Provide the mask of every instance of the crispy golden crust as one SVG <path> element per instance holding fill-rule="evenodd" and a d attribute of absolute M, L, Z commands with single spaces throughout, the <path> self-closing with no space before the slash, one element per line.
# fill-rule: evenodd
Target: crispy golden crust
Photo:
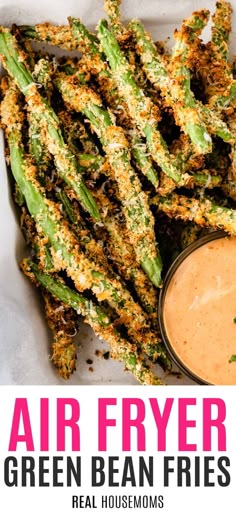
<path fill-rule="evenodd" d="M 123 128 L 116 126 L 114 121 L 114 125 L 98 128 L 94 128 L 97 134 L 102 140 L 104 149 L 118 185 L 119 196 L 122 202 L 122 209 L 128 224 L 130 240 L 136 252 L 136 255 L 139 263 L 143 262 L 145 249 L 148 249 L 150 258 L 155 259 L 157 252 L 155 241 L 154 228 L 154 219 L 149 208 L 148 196 L 141 188 L 140 182 L 130 163 L 131 157 L 129 143 L 125 135 Z M 76 89 L 74 79 L 66 78 L 60 83 L 64 100 L 77 111 L 82 111 L 86 109 L 92 109 L 91 105 L 102 107 L 101 98 L 96 95 L 95 92 L 86 86 L 82 86 Z M 135 220 L 134 216 L 135 212 L 142 216 L 142 224 Z"/>
<path fill-rule="evenodd" d="M 214 48 L 211 41 L 208 44 L 204 45 L 201 44 L 191 56 L 192 62 L 192 66 L 194 66 L 204 85 L 205 90 L 205 94 L 208 100 L 214 103 L 214 99 L 212 99 L 215 95 L 219 96 L 220 95 L 227 97 L 228 93 L 231 83 L 231 79 L 228 73 L 230 67 L 224 63 L 219 57 L 217 59 L 214 53 Z"/>
<path fill-rule="evenodd" d="M 6 79 L 2 79 L 1 86 L 5 94 L 3 99 L 1 103 L 1 122 L 4 128 L 7 138 L 11 131 L 16 128 L 21 130 L 24 119 L 24 113 L 22 109 L 20 99 L 21 95 L 18 89 L 13 82 L 10 82 Z"/>
<path fill-rule="evenodd" d="M 200 226 L 223 229 L 231 235 L 236 235 L 236 211 L 221 206 L 217 206 L 210 199 L 199 200 L 195 198 L 188 198 L 182 195 L 172 194 L 170 197 L 157 199 L 158 209 L 166 213 L 170 217 L 179 218 L 185 221 L 193 221 Z"/>
<path fill-rule="evenodd" d="M 42 24 L 36 24 L 35 29 L 38 35 L 40 40 L 49 42 L 53 45 L 61 47 L 67 50 L 80 50 L 80 46 L 72 36 L 71 28 L 67 25 L 63 26 L 54 26 L 47 22 Z"/>
<path fill-rule="evenodd" d="M 76 347 L 71 338 L 63 335 L 57 335 L 57 336 L 52 344 L 52 352 L 51 359 L 58 372 L 59 376 L 66 380 L 69 379 L 76 369 L 76 362 L 77 358 L 76 353 Z"/>
<path fill-rule="evenodd" d="M 134 249 L 131 243 L 128 229 L 126 224 L 120 222 L 120 209 L 113 203 L 100 191 L 92 191 L 100 209 L 101 216 L 108 233 L 107 246 L 109 254 L 109 258 L 113 261 L 117 268 L 120 275 L 127 281 L 133 284 L 141 302 L 145 310 L 152 314 L 153 319 L 157 318 L 157 294 L 156 290 L 143 271 L 139 266 L 135 254 Z"/>
<path fill-rule="evenodd" d="M 26 261 L 22 261 L 20 265 L 23 272 L 31 281 L 35 285 L 40 288 L 45 304 L 45 314 L 48 325 L 53 335 L 52 352 L 51 359 L 59 375 L 67 380 L 76 368 L 76 347 L 74 343 L 73 338 L 78 331 L 78 316 L 75 310 L 67 306 L 62 302 L 54 297 L 39 285 L 34 275 L 30 270 Z"/>
<path fill-rule="evenodd" d="M 76 334 L 78 330 L 78 315 L 74 310 L 68 307 L 63 303 L 55 298 L 44 290 L 43 291 L 43 295 L 45 303 L 45 312 L 48 325 L 53 335 L 52 352 L 51 359 L 59 374 L 63 379 L 68 379 L 75 370 L 76 368 L 76 347 L 73 341 L 73 338 Z"/>

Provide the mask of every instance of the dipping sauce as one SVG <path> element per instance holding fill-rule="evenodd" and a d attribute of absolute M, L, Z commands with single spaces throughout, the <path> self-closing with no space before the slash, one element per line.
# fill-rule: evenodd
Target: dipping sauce
<path fill-rule="evenodd" d="M 163 304 L 163 321 L 165 332 L 173 353 L 188 370 L 207 383 L 218 385 L 236 385 L 236 362 L 229 362 L 232 356 L 236 356 L 236 237 L 219 237 L 202 245 L 187 255 L 174 272 L 166 288 Z"/>

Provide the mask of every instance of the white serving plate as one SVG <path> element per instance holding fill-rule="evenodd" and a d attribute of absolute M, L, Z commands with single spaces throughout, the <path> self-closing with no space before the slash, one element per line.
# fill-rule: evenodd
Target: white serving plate
<path fill-rule="evenodd" d="M 96 337 L 88 326 L 82 324 L 78 339 L 80 344 L 77 370 L 68 382 L 59 378 L 49 360 L 50 338 L 39 297 L 35 289 L 19 270 L 18 263 L 27 254 L 24 240 L 20 231 L 9 187 L 4 156 L 4 143 L 2 132 L 0 138 L 0 359 L 0 384 L 50 384 L 138 384 L 131 374 L 124 372 L 123 364 L 115 361 L 96 358 L 95 351 L 108 349 L 107 345 Z M 0 0 L 0 24 L 8 26 L 13 23 L 22 24 L 33 24 L 47 21 L 57 24 L 66 24 L 68 16 L 80 17 L 89 28 L 94 28 L 100 18 L 104 17 L 103 0 L 41 0 L 37 3 L 29 0 Z M 181 0 L 177 2 L 169 0 L 123 0 L 122 8 L 125 21 L 135 17 L 140 18 L 156 40 L 164 40 L 173 34 L 173 30 L 181 24 L 182 19 L 191 14 L 193 10 L 205 7 L 214 10 L 214 0 L 201 1 Z M 180 380 L 173 376 L 168 376 L 167 384 L 194 384 L 191 380 L 183 376 Z M 236 35 L 233 31 L 231 39 L 231 50 L 236 52 Z M 85 361 L 92 358 L 93 373 L 89 371 L 89 365 Z M 233 16 L 233 27 L 236 27 L 236 11 Z M 232 6 L 236 8 L 236 0 L 232 0 Z"/>

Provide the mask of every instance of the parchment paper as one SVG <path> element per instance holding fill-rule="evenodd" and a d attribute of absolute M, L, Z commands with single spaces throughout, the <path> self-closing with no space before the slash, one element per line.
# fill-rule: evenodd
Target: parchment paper
<path fill-rule="evenodd" d="M 49 360 L 50 338 L 39 297 L 36 291 L 19 270 L 18 264 L 26 254 L 25 243 L 18 226 L 16 211 L 11 198 L 4 157 L 4 148 L 3 135 L 0 133 L 0 384 L 137 384 L 131 375 L 123 371 L 123 365 L 115 361 L 96 358 L 95 351 L 108 349 L 107 345 L 95 337 L 92 331 L 85 325 L 81 325 L 79 340 L 80 345 L 77 370 L 69 381 L 64 381 L 58 377 Z M 104 16 L 103 7 L 103 0 L 42 0 L 35 2 L 28 0 L 0 0 L 0 25 L 10 25 L 14 22 L 18 24 L 32 24 L 48 21 L 59 24 L 66 23 L 68 16 L 78 17 L 91 28 L 95 27 L 99 19 Z M 203 7 L 214 8 L 214 1 L 198 1 L 182 0 L 178 1 L 162 0 L 123 0 L 122 8 L 125 21 L 135 17 L 139 17 L 157 40 L 165 40 L 181 22 L 187 16 L 194 10 Z M 170 375 L 168 384 L 193 384 L 188 378 L 184 377 L 179 380 Z M 234 31 L 231 40 L 232 51 L 236 51 L 236 40 Z M 85 361 L 92 358 L 93 373 L 89 371 L 89 365 Z M 236 27 L 236 12 L 233 17 L 233 27 Z M 236 11 L 236 0 L 232 0 L 232 4 Z"/>

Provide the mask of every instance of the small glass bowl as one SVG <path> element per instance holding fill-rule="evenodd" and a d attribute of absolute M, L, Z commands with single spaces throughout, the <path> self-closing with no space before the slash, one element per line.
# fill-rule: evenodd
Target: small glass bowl
<path fill-rule="evenodd" d="M 178 268 L 189 255 L 196 250 L 202 246 L 214 240 L 224 237 L 230 237 L 222 230 L 216 230 L 218 231 L 213 231 L 206 235 L 198 239 L 193 243 L 186 247 L 174 261 L 170 267 L 165 277 L 163 286 L 160 293 L 159 302 L 159 308 L 158 312 L 159 316 L 159 321 L 160 329 L 163 341 L 166 347 L 169 354 L 174 362 L 184 374 L 200 385 L 209 385 L 211 384 L 200 377 L 196 374 L 184 364 L 176 352 L 169 339 L 167 331 L 165 327 L 164 318 L 164 307 L 166 294 L 168 290 L 169 285 L 172 278 Z"/>

